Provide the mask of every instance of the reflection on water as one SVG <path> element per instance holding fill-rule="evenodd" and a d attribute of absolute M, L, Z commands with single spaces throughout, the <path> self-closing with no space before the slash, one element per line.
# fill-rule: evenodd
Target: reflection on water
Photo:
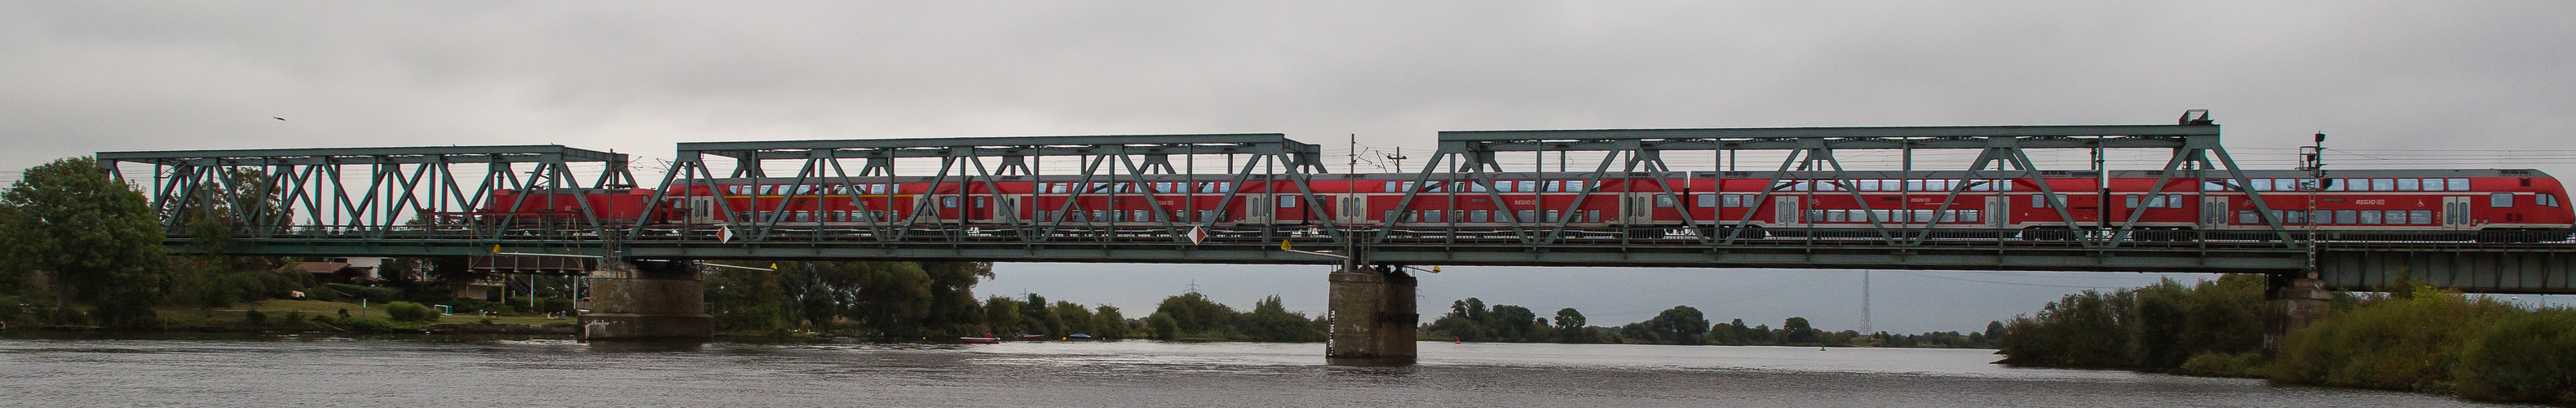
<path fill-rule="evenodd" d="M 2256 380 L 2201 378 L 2091 370 L 2022 369 L 1993 365 L 1989 350 L 1511 344 L 1422 343 L 1420 364 L 1403 368 L 1324 365 L 1320 343 L 1021 342 L 991 345 L 834 343 L 577 342 L 563 339 L 427 336 L 346 337 L 322 336 L 168 335 L 144 337 L 0 338 L 0 406 L 136 405 L 697 406 L 739 405 L 1030 406 L 1366 406 L 1389 405 L 1484 406 L 2151 406 L 2338 406 L 2361 405 L 2470 406 L 2440 397 L 2372 391 L 2271 386 Z"/>

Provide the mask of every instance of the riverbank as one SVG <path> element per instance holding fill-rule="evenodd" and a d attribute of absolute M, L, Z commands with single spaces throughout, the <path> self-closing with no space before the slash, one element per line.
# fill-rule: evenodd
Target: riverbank
<path fill-rule="evenodd" d="M 2261 333 L 2261 281 L 2232 276 L 2187 287 L 2172 282 L 2111 292 L 2086 291 L 2047 305 L 2038 315 L 2015 318 L 2000 363 L 2030 367 L 2111 368 L 2205 376 L 2259 378 L 2278 383 L 2407 391 L 2486 401 L 2576 405 L 2576 309 L 2533 308 L 2421 286 L 2391 294 L 2339 295 L 2323 318 L 2275 340 L 2267 353 L 2252 335 Z"/>

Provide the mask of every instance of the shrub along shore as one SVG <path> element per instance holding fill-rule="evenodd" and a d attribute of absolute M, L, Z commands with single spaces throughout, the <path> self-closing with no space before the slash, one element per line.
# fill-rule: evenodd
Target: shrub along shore
<path fill-rule="evenodd" d="M 2421 286 L 2384 294 L 2338 294 L 2326 317 L 2281 338 L 2268 356 L 2261 348 L 2264 281 L 2260 275 L 2233 275 L 2188 286 L 2173 282 L 2109 292 L 2085 291 L 2049 304 L 2035 315 L 2018 317 L 2008 324 L 2013 335 L 2005 339 L 2003 364 L 2031 366 L 2115 368 L 2194 375 L 2264 378 L 2281 383 L 2399 390 L 2451 395 L 2486 401 L 2576 404 L 2576 310 L 2565 308 L 2533 308 Z"/>

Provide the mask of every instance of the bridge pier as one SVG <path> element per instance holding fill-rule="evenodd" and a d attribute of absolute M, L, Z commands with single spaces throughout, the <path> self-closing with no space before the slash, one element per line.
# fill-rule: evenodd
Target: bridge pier
<path fill-rule="evenodd" d="M 1330 274 L 1328 315 L 1331 322 L 1327 354 L 1328 363 L 1351 365 L 1402 365 L 1414 363 L 1416 356 L 1416 328 L 1419 317 L 1415 302 L 1416 278 L 1395 267 L 1345 267 Z"/>
<path fill-rule="evenodd" d="M 583 339 L 711 338 L 714 330 L 713 318 L 705 312 L 703 287 L 700 272 L 685 262 L 664 261 L 604 262 L 599 270 L 591 272 L 591 311 L 579 317 Z"/>
<path fill-rule="evenodd" d="M 2263 342 L 2266 350 L 2274 349 L 2279 339 L 2291 332 L 2323 318 L 2331 306 L 2332 293 L 2324 288 L 2324 280 L 2316 278 L 2313 274 L 2295 275 L 2271 275 L 2268 280 L 2265 311 L 2266 329 Z"/>

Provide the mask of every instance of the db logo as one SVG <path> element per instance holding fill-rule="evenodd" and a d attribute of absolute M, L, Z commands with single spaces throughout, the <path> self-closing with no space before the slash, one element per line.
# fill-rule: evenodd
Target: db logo
<path fill-rule="evenodd" d="M 1536 200 L 1513 200 L 1512 203 L 1514 205 L 1534 205 Z"/>

